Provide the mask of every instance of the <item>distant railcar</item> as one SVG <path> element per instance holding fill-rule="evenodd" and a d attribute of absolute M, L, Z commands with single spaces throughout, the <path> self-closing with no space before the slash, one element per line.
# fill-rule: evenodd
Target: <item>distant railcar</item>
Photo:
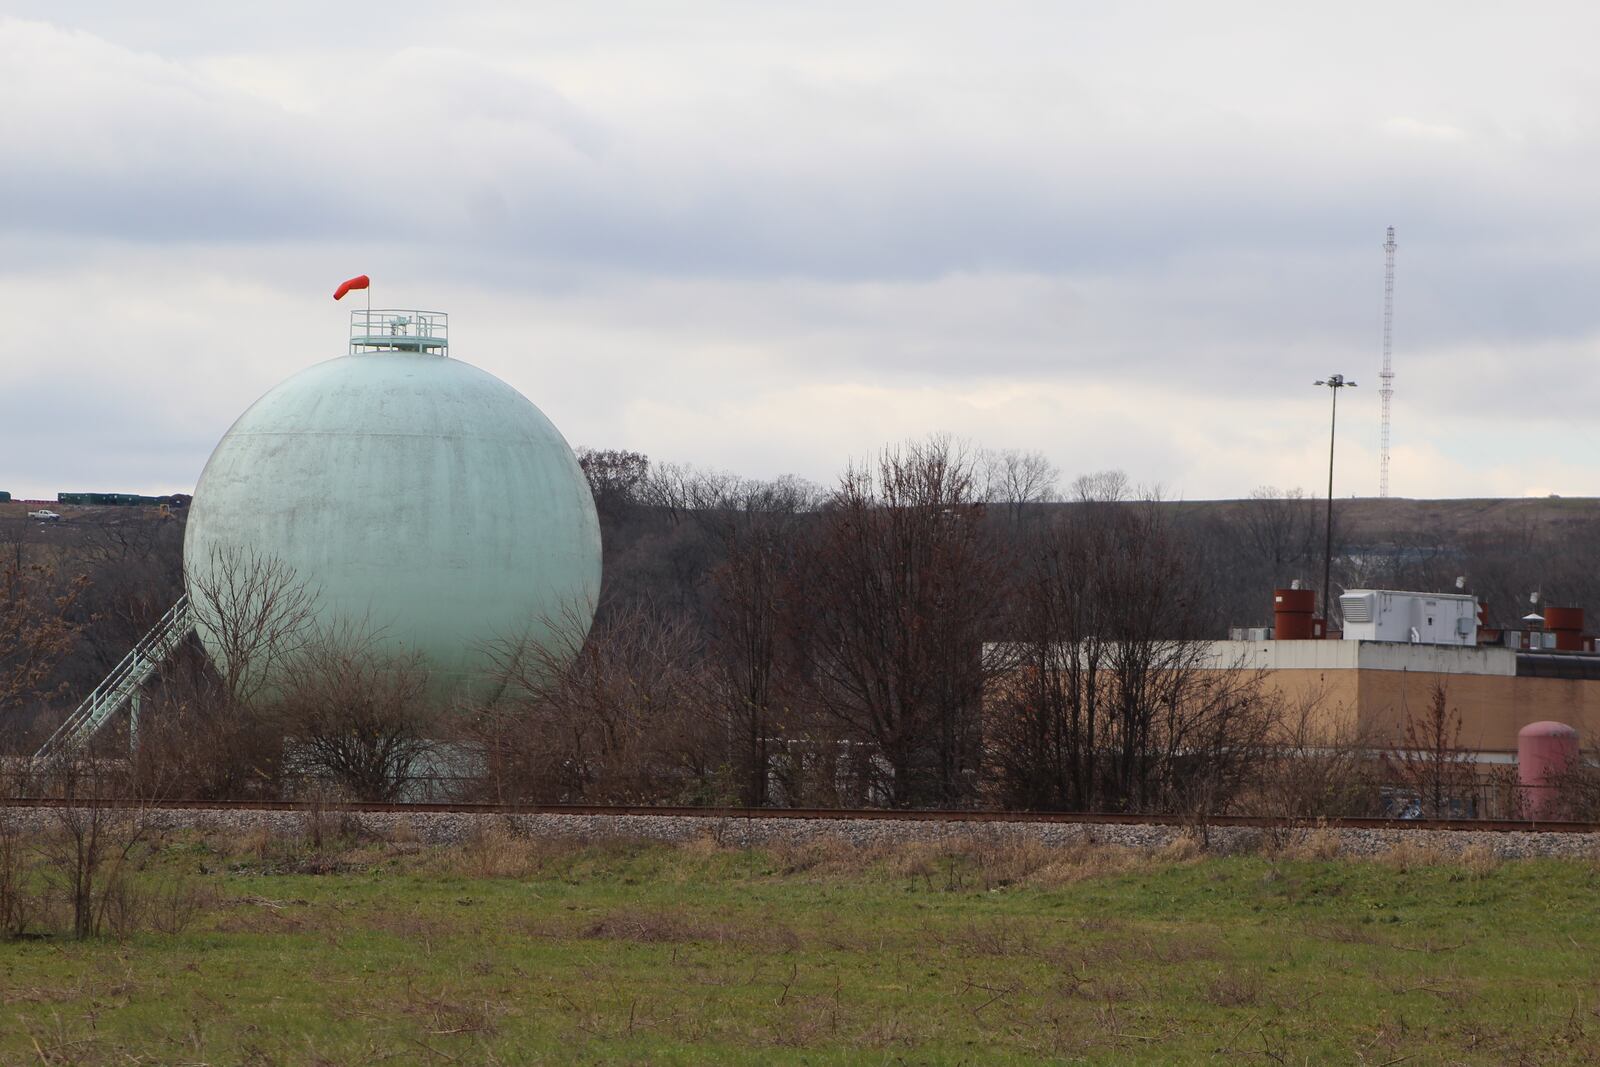
<path fill-rule="evenodd" d="M 155 496 L 125 493 L 73 492 L 58 492 L 58 503 L 85 506 L 157 506 L 182 507 L 186 506 L 190 498 L 187 494 L 175 494 Z"/>

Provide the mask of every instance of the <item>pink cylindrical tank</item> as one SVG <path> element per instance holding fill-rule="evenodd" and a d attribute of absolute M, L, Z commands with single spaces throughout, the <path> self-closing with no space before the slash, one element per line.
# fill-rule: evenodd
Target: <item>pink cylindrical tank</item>
<path fill-rule="evenodd" d="M 1518 776 L 1527 817 L 1535 820 L 1551 818 L 1559 807 L 1559 779 L 1575 765 L 1579 757 L 1579 734 L 1573 727 L 1555 721 L 1543 721 L 1530 724 L 1518 732 Z"/>

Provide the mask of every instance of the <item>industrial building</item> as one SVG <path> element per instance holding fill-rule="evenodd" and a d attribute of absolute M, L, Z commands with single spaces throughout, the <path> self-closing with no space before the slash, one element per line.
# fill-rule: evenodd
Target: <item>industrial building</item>
<path fill-rule="evenodd" d="M 1575 757 L 1578 745 L 1600 736 L 1600 659 L 1580 608 L 1551 607 L 1525 618 L 1521 629 L 1493 629 L 1483 625 L 1486 613 L 1473 595 L 1351 589 L 1339 597 L 1345 628 L 1327 633 L 1313 611 L 1315 592 L 1296 588 L 1274 591 L 1274 627 L 1233 631 L 1229 641 L 1212 642 L 1207 652 L 1215 669 L 1261 670 L 1268 689 L 1282 697 L 1286 706 L 1306 708 L 1317 733 L 1387 748 L 1404 745 L 1408 722 L 1426 711 L 1438 687 L 1443 687 L 1448 709 L 1459 718 L 1459 734 L 1452 739 L 1486 777 L 1496 768 L 1511 768 L 1553 733 L 1565 739 L 1555 761 Z"/>
<path fill-rule="evenodd" d="M 1516 754 L 1518 732 L 1530 723 L 1551 720 L 1567 723 L 1585 737 L 1600 734 L 1600 656 L 1594 653 L 1594 637 L 1584 633 L 1584 611 L 1555 606 L 1525 620 L 1527 629 L 1503 630 L 1482 626 L 1484 611 L 1472 595 L 1350 589 L 1340 597 L 1345 629 L 1317 638 L 1320 622 L 1312 614 L 1313 591 L 1286 588 L 1274 592 L 1274 627 L 1267 630 L 1234 630 L 1231 640 L 1212 643 L 1211 656 L 1215 664 L 1265 670 L 1272 688 L 1296 700 L 1319 696 L 1326 725 L 1378 740 L 1397 741 L 1410 714 L 1424 707 L 1437 684 L 1445 686 L 1450 706 L 1461 713 L 1460 743 L 1488 761 L 1508 761 Z"/>

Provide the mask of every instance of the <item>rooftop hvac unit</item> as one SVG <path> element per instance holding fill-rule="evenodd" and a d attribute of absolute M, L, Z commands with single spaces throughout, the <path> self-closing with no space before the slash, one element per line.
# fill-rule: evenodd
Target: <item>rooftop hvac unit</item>
<path fill-rule="evenodd" d="M 1344 639 L 1463 646 L 1476 645 L 1477 621 L 1476 597 L 1468 595 L 1376 590 L 1350 590 L 1339 597 L 1345 623 L 1343 635 Z"/>

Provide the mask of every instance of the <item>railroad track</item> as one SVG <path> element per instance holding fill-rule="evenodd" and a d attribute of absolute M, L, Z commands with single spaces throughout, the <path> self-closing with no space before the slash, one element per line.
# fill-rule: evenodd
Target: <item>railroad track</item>
<path fill-rule="evenodd" d="M 609 805 L 530 805 L 462 803 L 330 803 L 310 801 L 239 801 L 113 798 L 93 802 L 102 807 L 120 809 L 314 812 L 335 813 L 512 815 L 554 815 L 620 817 L 690 817 L 721 820 L 754 819 L 1064 824 L 1243 827 L 1285 829 L 1324 827 L 1339 829 L 1472 831 L 1487 832 L 1600 833 L 1600 822 L 1538 822 L 1526 820 L 1343 818 L 1320 819 L 1226 815 L 1197 818 L 1192 816 L 1108 813 L 933 810 L 629 806 Z M 40 797 L 32 798 L 0 798 L 0 808 L 64 808 L 84 805 L 86 801 Z"/>

